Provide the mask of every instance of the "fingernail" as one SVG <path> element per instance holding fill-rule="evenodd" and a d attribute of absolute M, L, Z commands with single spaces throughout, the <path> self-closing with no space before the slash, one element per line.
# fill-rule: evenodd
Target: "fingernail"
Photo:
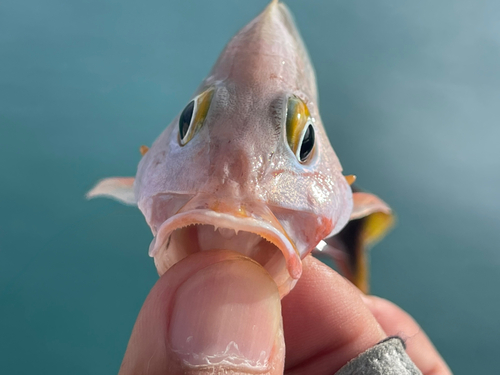
<path fill-rule="evenodd" d="M 267 369 L 277 335 L 281 333 L 281 308 L 278 290 L 274 281 L 261 266 L 248 259 L 226 261 L 214 264 L 199 271 L 181 285 L 176 293 L 170 324 L 170 339 L 172 348 L 187 366 L 219 366 L 254 370 Z"/>

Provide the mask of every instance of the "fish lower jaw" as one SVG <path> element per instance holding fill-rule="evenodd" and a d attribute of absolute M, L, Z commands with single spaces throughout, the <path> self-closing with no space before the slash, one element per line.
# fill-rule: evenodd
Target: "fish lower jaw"
<path fill-rule="evenodd" d="M 160 276 L 176 263 L 191 254 L 202 251 L 216 250 L 229 250 L 237 252 L 254 260 L 267 270 L 276 283 L 282 297 L 286 295 L 293 287 L 300 276 L 302 269 L 300 257 L 286 236 L 267 222 L 250 217 L 242 218 L 223 213 L 219 213 L 209 210 L 196 210 L 175 215 L 162 224 L 150 247 L 150 256 L 154 257 L 155 264 Z"/>

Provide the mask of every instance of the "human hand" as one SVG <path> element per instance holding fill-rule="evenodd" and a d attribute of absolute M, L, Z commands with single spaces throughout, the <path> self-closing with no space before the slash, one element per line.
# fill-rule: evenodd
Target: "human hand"
<path fill-rule="evenodd" d="M 407 352 L 424 375 L 449 375 L 450 371 L 425 334 L 408 314 L 392 303 L 376 297 L 363 295 L 359 290 L 330 268 L 310 256 L 303 259 L 303 274 L 295 288 L 281 302 L 275 283 L 261 266 L 237 253 L 224 250 L 217 250 L 198 253 L 185 258 L 161 277 L 152 289 L 143 306 L 134 327 L 120 371 L 120 375 L 137 374 L 159 375 L 164 374 L 277 374 L 305 374 L 332 375 L 350 360 L 389 336 L 398 335 L 406 339 Z"/>

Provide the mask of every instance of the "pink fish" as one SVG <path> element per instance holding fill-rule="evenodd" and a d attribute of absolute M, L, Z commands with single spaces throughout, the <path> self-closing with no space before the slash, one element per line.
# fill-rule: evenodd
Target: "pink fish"
<path fill-rule="evenodd" d="M 264 11 L 234 36 L 225 48 L 208 76 L 201 84 L 185 107 L 148 150 L 144 145 L 141 150 L 144 155 L 139 164 L 135 179 L 118 177 L 101 180 L 89 193 L 87 197 L 108 196 L 128 204 L 137 204 L 155 236 L 148 251 L 161 275 L 177 262 L 192 253 L 214 249 L 234 250 L 254 259 L 266 269 L 278 285 L 281 296 L 286 295 L 299 279 L 302 271 L 301 260 L 316 249 L 334 257 L 345 274 L 363 290 L 368 290 L 365 246 L 381 235 L 391 223 L 390 208 L 371 193 L 354 192 L 342 172 L 342 167 L 327 137 L 319 112 L 315 72 L 292 16 L 284 4 L 272 1 Z M 350 219 L 355 221 L 346 227 Z"/>

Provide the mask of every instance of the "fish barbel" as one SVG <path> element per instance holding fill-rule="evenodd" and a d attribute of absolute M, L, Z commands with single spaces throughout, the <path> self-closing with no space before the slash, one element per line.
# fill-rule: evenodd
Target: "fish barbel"
<path fill-rule="evenodd" d="M 317 247 L 337 260 L 342 271 L 362 289 L 368 289 L 365 245 L 379 236 L 391 223 L 390 209 L 384 202 L 371 194 L 353 191 L 350 185 L 354 178 L 342 175 L 342 168 L 325 132 L 319 112 L 315 73 L 304 44 L 287 7 L 277 1 L 272 1 L 265 10 L 234 36 L 222 52 L 214 66 L 186 106 L 150 147 L 141 147 L 142 158 L 135 178 L 110 178 L 102 180 L 88 193 L 88 197 L 109 196 L 128 204 L 136 204 L 145 216 L 154 236 L 149 251 L 160 275 L 189 254 L 212 249 L 227 249 L 237 251 L 259 262 L 275 280 L 282 297 L 289 292 L 300 277 L 302 270 L 301 260 Z M 340 233 L 344 227 L 349 228 L 349 234 Z M 354 224 L 346 226 L 350 219 Z"/>

